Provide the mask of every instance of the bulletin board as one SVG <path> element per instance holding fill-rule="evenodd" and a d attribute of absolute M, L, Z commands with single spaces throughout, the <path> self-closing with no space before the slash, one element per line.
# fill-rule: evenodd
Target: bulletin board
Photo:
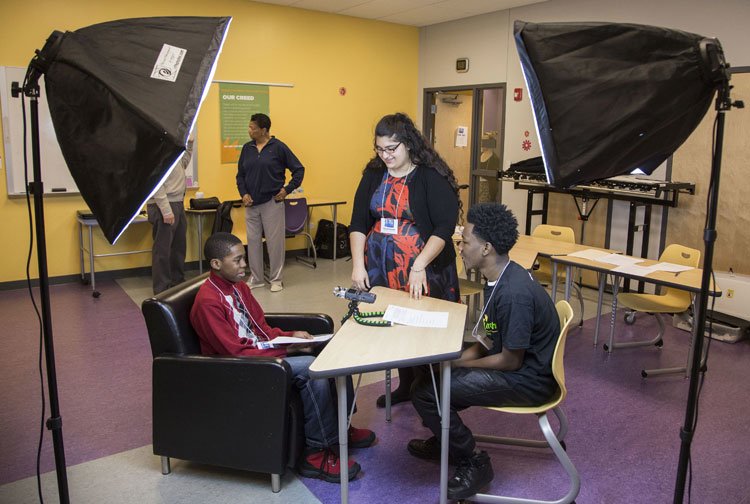
<path fill-rule="evenodd" d="M 4 166 L 6 173 L 8 196 L 25 195 L 24 164 L 24 123 L 20 97 L 14 98 L 11 93 L 12 82 L 22 84 L 27 69 L 18 67 L 0 66 L 0 105 L 2 116 L 4 151 Z M 78 194 L 79 191 L 66 164 L 57 141 L 46 98 L 43 76 L 40 80 L 39 117 L 41 168 L 45 194 Z M 26 113 L 26 147 L 29 176 L 29 182 L 33 181 L 30 124 L 30 100 L 25 97 Z M 197 152 L 195 151 L 185 172 L 189 187 L 198 187 Z"/>

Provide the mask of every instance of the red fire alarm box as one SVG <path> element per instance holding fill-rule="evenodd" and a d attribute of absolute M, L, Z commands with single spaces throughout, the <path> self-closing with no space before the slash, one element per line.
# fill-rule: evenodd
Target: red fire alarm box
<path fill-rule="evenodd" d="M 514 91 L 514 101 L 518 102 L 522 101 L 523 96 L 523 92 L 522 88 L 515 88 Z"/>

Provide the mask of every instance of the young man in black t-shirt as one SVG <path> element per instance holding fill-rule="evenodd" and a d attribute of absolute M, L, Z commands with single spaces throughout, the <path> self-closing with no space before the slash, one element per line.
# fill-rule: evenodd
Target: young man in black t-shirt
<path fill-rule="evenodd" d="M 471 406 L 514 406 L 542 404 L 554 394 L 557 386 L 552 374 L 551 363 L 559 332 L 559 321 L 552 299 L 524 268 L 509 259 L 508 253 L 518 239 L 517 220 L 503 204 L 484 203 L 473 206 L 468 213 L 459 248 L 467 268 L 478 268 L 488 281 L 484 294 L 485 305 L 473 333 L 477 341 L 463 352 L 460 358 L 452 363 L 449 447 L 450 458 L 457 464 L 455 473 L 448 483 L 448 499 L 465 499 L 475 494 L 494 478 L 489 457 L 485 451 L 475 452 L 475 441 L 469 428 L 461 420 L 457 412 Z M 417 386 L 412 400 L 416 409 L 434 436 L 425 440 L 413 439 L 408 444 L 409 453 L 419 458 L 440 460 L 440 418 L 431 381 L 425 380 Z"/>

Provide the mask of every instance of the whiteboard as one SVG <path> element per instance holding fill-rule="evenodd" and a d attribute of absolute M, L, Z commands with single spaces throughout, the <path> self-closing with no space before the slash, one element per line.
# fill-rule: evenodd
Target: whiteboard
<path fill-rule="evenodd" d="M 8 196 L 25 194 L 23 145 L 24 141 L 23 116 L 21 106 L 21 97 L 15 98 L 10 94 L 13 81 L 21 86 L 27 69 L 18 67 L 0 66 L 0 106 L 2 114 L 3 139 L 5 151 L 5 165 Z M 78 194 L 79 191 L 66 164 L 57 141 L 46 98 L 43 76 L 40 80 L 39 117 L 41 168 L 45 194 Z M 30 116 L 30 102 L 27 96 L 25 100 L 27 129 L 26 140 L 29 183 L 33 180 Z M 194 152 L 186 172 L 187 185 L 191 188 L 198 188 L 197 147 L 194 147 Z"/>

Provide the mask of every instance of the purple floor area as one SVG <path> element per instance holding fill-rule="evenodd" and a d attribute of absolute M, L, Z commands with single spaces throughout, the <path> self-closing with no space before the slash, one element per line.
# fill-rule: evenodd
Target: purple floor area
<path fill-rule="evenodd" d="M 688 381 L 678 375 L 642 380 L 641 368 L 685 363 L 689 335 L 668 326 L 663 349 L 648 347 L 617 350 L 609 356 L 592 346 L 593 320 L 588 320 L 582 329 L 571 329 L 566 356 L 569 395 L 563 407 L 569 418 L 568 453 L 582 476 L 578 504 L 671 503 L 680 444 L 679 431 L 684 419 Z M 51 287 L 58 382 L 67 465 L 73 465 L 151 443 L 150 370 L 151 357 L 145 327 L 138 307 L 114 282 L 101 281 L 99 300 L 91 297 L 89 287 L 73 284 Z M 733 345 L 713 341 L 702 398 L 698 428 L 693 444 L 693 474 L 692 503 L 750 504 L 750 480 L 745 476 L 750 465 L 750 381 L 748 375 L 750 344 L 744 342 Z M 38 364 L 38 328 L 25 290 L 0 292 L 0 317 L 5 349 L 0 362 L 0 485 L 33 475 L 40 419 Z M 382 383 L 361 388 L 353 425 L 374 429 L 380 441 L 373 447 L 351 452 L 364 471 L 350 486 L 350 502 L 438 502 L 439 465 L 412 458 L 404 448 L 410 438 L 429 436 L 410 404 L 395 405 L 391 424 L 384 421 L 384 411 L 374 407 L 375 398 L 382 392 Z M 492 456 L 495 476 L 490 492 L 523 497 L 557 498 L 565 492 L 566 477 L 551 453 L 542 450 L 482 445 Z M 472 407 L 461 415 L 474 431 L 509 436 L 540 436 L 536 417 L 507 415 Z M 641 316 L 632 327 L 618 321 L 618 339 L 641 338 L 657 330 L 653 317 Z M 324 503 L 339 502 L 339 486 L 316 480 L 302 479 L 309 489 Z M 45 430 L 42 471 L 54 470 L 50 434 Z"/>
<path fill-rule="evenodd" d="M 140 309 L 113 280 L 96 283 L 102 297 L 92 298 L 90 287 L 73 283 L 51 287 L 52 324 L 63 438 L 68 466 L 138 447 L 151 443 L 151 355 L 145 326 Z M 40 381 L 38 369 L 39 327 L 26 289 L 0 292 L 0 319 L 2 323 L 2 340 L 6 350 L 0 358 L 0 468 L 0 484 L 34 475 L 41 412 Z M 43 473 L 54 469 L 51 434 L 45 429 L 41 468 Z M 47 394 L 46 373 L 43 383 Z"/>

